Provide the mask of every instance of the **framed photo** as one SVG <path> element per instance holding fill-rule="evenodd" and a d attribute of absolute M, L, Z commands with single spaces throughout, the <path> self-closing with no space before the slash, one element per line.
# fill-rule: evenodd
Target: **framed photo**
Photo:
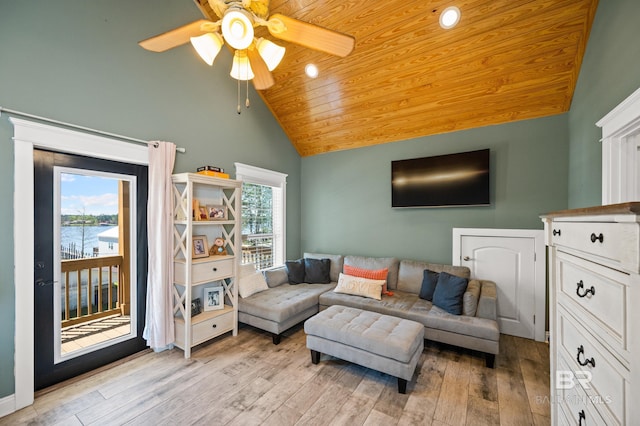
<path fill-rule="evenodd" d="M 192 317 L 202 312 L 202 307 L 201 300 L 200 298 L 196 298 L 191 301 L 191 315 Z"/>
<path fill-rule="evenodd" d="M 207 205 L 206 208 L 208 215 L 208 220 L 226 220 L 227 218 L 227 209 L 225 206 L 221 205 Z"/>
<path fill-rule="evenodd" d="M 201 221 L 205 221 L 209 220 L 208 215 L 207 207 L 205 206 L 199 206 L 198 211 L 198 217 L 195 219 Z"/>
<path fill-rule="evenodd" d="M 215 310 L 219 310 L 224 308 L 224 289 L 221 285 L 216 287 L 210 287 L 204 289 L 204 310 L 207 311 Z"/>
<path fill-rule="evenodd" d="M 207 238 L 205 235 L 201 235 L 197 236 L 192 236 L 192 258 L 201 258 L 209 256 L 209 250 Z"/>

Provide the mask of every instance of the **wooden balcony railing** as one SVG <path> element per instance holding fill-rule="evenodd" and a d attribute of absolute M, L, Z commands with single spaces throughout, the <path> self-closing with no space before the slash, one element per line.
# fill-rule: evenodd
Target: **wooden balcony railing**
<path fill-rule="evenodd" d="M 123 256 L 117 255 L 61 261 L 62 283 L 62 327 L 78 324 L 103 317 L 121 313 L 121 306 L 128 303 L 124 298 L 126 293 L 124 289 L 126 285 L 122 272 Z"/>
<path fill-rule="evenodd" d="M 252 263 L 255 264 L 257 270 L 267 269 L 273 265 L 273 236 L 253 236 L 243 235 L 242 252 L 242 264 Z"/>

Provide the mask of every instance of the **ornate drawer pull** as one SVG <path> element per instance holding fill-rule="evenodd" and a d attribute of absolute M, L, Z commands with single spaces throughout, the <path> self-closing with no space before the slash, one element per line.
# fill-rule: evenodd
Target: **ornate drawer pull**
<path fill-rule="evenodd" d="M 594 243 L 597 241 L 598 241 L 601 243 L 603 243 L 604 238 L 602 233 L 600 233 L 597 237 L 595 233 L 592 233 L 590 239 L 591 237 L 591 242 Z"/>
<path fill-rule="evenodd" d="M 583 424 L 583 419 L 585 422 L 586 425 L 586 416 L 584 410 L 582 410 L 578 413 L 579 415 L 579 426 L 582 426 Z"/>
<path fill-rule="evenodd" d="M 581 280 L 577 283 L 577 287 L 576 292 L 578 296 L 582 298 L 585 297 L 590 294 L 595 295 L 595 290 L 594 286 L 592 286 L 588 289 L 586 289 L 581 295 L 580 290 L 584 288 L 584 284 L 582 280 Z"/>
<path fill-rule="evenodd" d="M 555 235 L 560 236 L 561 234 L 561 230 L 557 230 L 553 229 L 553 233 L 552 231 L 553 236 L 557 236 Z"/>
<path fill-rule="evenodd" d="M 579 345 L 581 346 L 576 350 L 578 350 L 577 357 L 576 356 L 577 361 L 581 366 L 585 366 L 589 364 L 593 367 L 595 367 L 595 360 L 593 357 L 589 359 L 585 357 L 585 358 L 584 362 L 580 360 L 580 354 L 584 355 L 584 350 L 583 345 Z"/>

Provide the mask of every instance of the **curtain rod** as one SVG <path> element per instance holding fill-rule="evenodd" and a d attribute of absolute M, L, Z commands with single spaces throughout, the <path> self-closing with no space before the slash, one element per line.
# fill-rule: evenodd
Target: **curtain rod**
<path fill-rule="evenodd" d="M 90 128 L 78 125 L 60 121 L 27 113 L 6 108 L 0 106 L 0 115 L 3 112 L 13 115 L 35 119 L 80 130 L 97 134 L 121 139 L 125 141 L 148 145 L 155 143 L 152 142 L 117 134 Z M 176 147 L 176 152 L 185 153 L 186 149 L 182 147 Z"/>

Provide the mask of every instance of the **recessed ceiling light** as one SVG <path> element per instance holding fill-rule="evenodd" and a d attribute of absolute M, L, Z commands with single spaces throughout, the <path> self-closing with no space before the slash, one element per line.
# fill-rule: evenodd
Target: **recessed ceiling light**
<path fill-rule="evenodd" d="M 439 20 L 440 26 L 444 29 L 448 29 L 452 28 L 457 25 L 460 19 L 461 13 L 458 7 L 454 6 L 450 6 L 445 8 L 440 15 Z"/>
<path fill-rule="evenodd" d="M 317 66 L 316 66 L 313 64 L 307 64 L 305 67 L 305 72 L 307 76 L 311 78 L 315 78 L 318 76 L 319 72 Z"/>

